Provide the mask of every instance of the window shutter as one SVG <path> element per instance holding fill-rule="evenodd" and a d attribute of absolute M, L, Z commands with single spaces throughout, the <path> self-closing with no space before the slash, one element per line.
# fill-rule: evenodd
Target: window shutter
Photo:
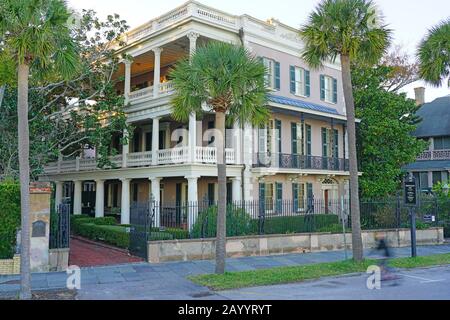
<path fill-rule="evenodd" d="M 328 157 L 328 147 L 327 134 L 327 130 L 326 128 L 322 128 L 321 130 L 322 136 L 322 156 L 324 157 Z"/>
<path fill-rule="evenodd" d="M 323 102 L 325 99 L 325 77 L 324 75 L 320 75 L 320 98 Z"/>
<path fill-rule="evenodd" d="M 280 90 L 281 85 L 280 76 L 280 64 L 279 62 L 275 62 L 275 88 L 276 90 Z"/>
<path fill-rule="evenodd" d="M 293 189 L 293 202 L 294 212 L 297 212 L 298 210 L 299 205 L 298 200 L 299 202 L 298 195 L 298 185 L 297 183 L 293 183 L 292 185 Z"/>
<path fill-rule="evenodd" d="M 308 97 L 310 97 L 310 71 L 308 70 L 304 70 L 305 84 L 305 95 Z"/>
<path fill-rule="evenodd" d="M 290 92 L 293 94 L 295 94 L 296 89 L 295 80 L 295 68 L 294 66 L 290 66 Z"/>
<path fill-rule="evenodd" d="M 291 123 L 291 130 L 292 144 L 292 148 L 291 153 L 294 155 L 298 154 L 298 150 L 297 131 L 297 124 L 295 123 Z"/>
<path fill-rule="evenodd" d="M 279 152 L 281 155 L 282 151 L 281 149 L 282 147 L 282 142 L 281 144 L 282 138 L 282 127 L 281 129 L 282 124 L 280 120 L 275 120 L 275 124 L 277 145 L 278 154 Z"/>
<path fill-rule="evenodd" d="M 307 147 L 306 154 L 309 156 L 311 156 L 312 152 L 312 134 L 311 127 L 310 125 L 306 125 Z"/>
<path fill-rule="evenodd" d="M 337 103 L 337 79 L 333 79 L 333 103 Z"/>
<path fill-rule="evenodd" d="M 337 129 L 334 129 L 334 155 L 332 155 L 336 158 L 339 158 L 339 133 Z"/>
<path fill-rule="evenodd" d="M 260 183 L 259 186 L 259 193 L 260 211 L 260 215 L 263 215 L 265 212 L 265 185 L 264 183 Z"/>
<path fill-rule="evenodd" d="M 281 213 L 282 209 L 282 205 L 283 189 L 283 184 L 281 183 L 276 183 L 276 211 L 279 213 Z"/>
<path fill-rule="evenodd" d="M 307 197 L 308 207 L 308 211 L 314 211 L 314 202 L 313 187 L 312 183 L 307 183 Z"/>

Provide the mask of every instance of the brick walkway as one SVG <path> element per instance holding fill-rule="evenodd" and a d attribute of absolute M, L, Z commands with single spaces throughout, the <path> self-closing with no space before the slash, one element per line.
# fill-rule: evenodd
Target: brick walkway
<path fill-rule="evenodd" d="M 125 251 L 100 244 L 90 241 L 83 241 L 82 239 L 72 238 L 70 245 L 69 265 L 76 265 L 80 267 L 84 267 L 101 266 L 122 264 L 140 262 L 144 261 L 140 258 L 131 256 Z"/>

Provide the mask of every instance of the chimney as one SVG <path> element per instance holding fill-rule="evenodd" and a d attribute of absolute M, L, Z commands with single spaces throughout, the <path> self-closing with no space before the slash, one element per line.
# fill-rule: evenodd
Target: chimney
<path fill-rule="evenodd" d="M 425 104 L 425 88 L 423 87 L 418 87 L 414 89 L 415 93 L 415 97 L 416 103 L 417 106 L 421 106 L 421 105 Z"/>

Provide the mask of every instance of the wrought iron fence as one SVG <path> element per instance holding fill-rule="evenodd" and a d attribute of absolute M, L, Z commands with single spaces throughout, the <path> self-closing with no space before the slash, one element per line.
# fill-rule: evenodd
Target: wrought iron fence
<path fill-rule="evenodd" d="M 344 227 L 346 232 L 351 232 L 351 220 L 348 200 L 305 199 L 297 201 L 286 200 L 272 201 L 251 201 L 233 202 L 227 204 L 227 237 L 236 236 L 325 232 L 342 233 Z M 151 226 L 149 240 L 157 240 L 211 238 L 216 237 L 217 207 L 217 202 L 206 202 L 178 203 L 159 203 L 153 202 L 148 206 L 151 212 L 148 216 L 151 220 L 147 225 Z M 371 230 L 405 228 L 410 228 L 409 210 L 400 198 L 394 198 L 381 201 L 367 200 L 362 200 L 360 204 L 360 218 L 362 230 Z M 439 203 L 436 199 L 421 200 L 415 210 L 418 229 L 439 226 L 448 227 L 450 223 L 448 215 L 445 210 L 450 211 L 450 200 L 446 203 Z"/>
<path fill-rule="evenodd" d="M 70 242 L 70 204 L 66 203 L 58 205 L 58 209 L 51 224 L 50 233 L 49 243 L 50 249 L 54 249 L 69 248 Z"/>

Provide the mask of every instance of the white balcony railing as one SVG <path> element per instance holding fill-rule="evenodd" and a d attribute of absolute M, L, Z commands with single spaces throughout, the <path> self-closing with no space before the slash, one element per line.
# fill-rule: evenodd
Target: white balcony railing
<path fill-rule="evenodd" d="M 189 163 L 210 164 L 217 164 L 217 152 L 216 148 L 210 147 L 195 147 L 195 156 L 192 163 L 188 146 L 162 150 L 157 150 L 157 158 L 156 165 L 165 165 Z M 91 171 L 98 170 L 96 159 L 92 158 L 85 159 L 77 158 L 75 160 L 71 159 L 65 160 L 61 159 L 60 161 L 48 164 L 45 168 L 45 173 L 50 174 L 85 171 Z M 153 165 L 153 151 L 148 151 L 147 152 L 131 153 L 127 154 L 126 167 L 148 167 Z M 226 158 L 227 164 L 235 164 L 236 162 L 234 149 L 226 149 Z M 113 164 L 112 168 L 122 168 L 123 164 L 121 154 L 110 158 L 110 159 Z"/>
<path fill-rule="evenodd" d="M 426 151 L 419 155 L 417 159 L 418 161 L 437 160 L 450 160 L 450 150 L 434 150 L 430 151 Z"/>
<path fill-rule="evenodd" d="M 155 87 L 151 86 L 149 87 L 134 91 L 129 94 L 129 98 L 131 102 L 132 102 L 139 99 L 144 99 L 153 98 L 154 94 L 154 88 Z M 174 91 L 174 87 L 172 82 L 164 82 L 166 83 L 161 83 L 159 86 L 159 95 L 162 96 L 172 94 Z"/>
<path fill-rule="evenodd" d="M 130 44 L 143 38 L 151 35 L 166 27 L 170 27 L 171 25 L 175 25 L 186 19 L 193 18 L 220 25 L 230 28 L 238 29 L 239 27 L 237 17 L 218 10 L 193 2 L 191 2 L 183 6 L 177 8 L 161 16 L 130 32 L 126 35 L 125 39 L 128 44 Z"/>

